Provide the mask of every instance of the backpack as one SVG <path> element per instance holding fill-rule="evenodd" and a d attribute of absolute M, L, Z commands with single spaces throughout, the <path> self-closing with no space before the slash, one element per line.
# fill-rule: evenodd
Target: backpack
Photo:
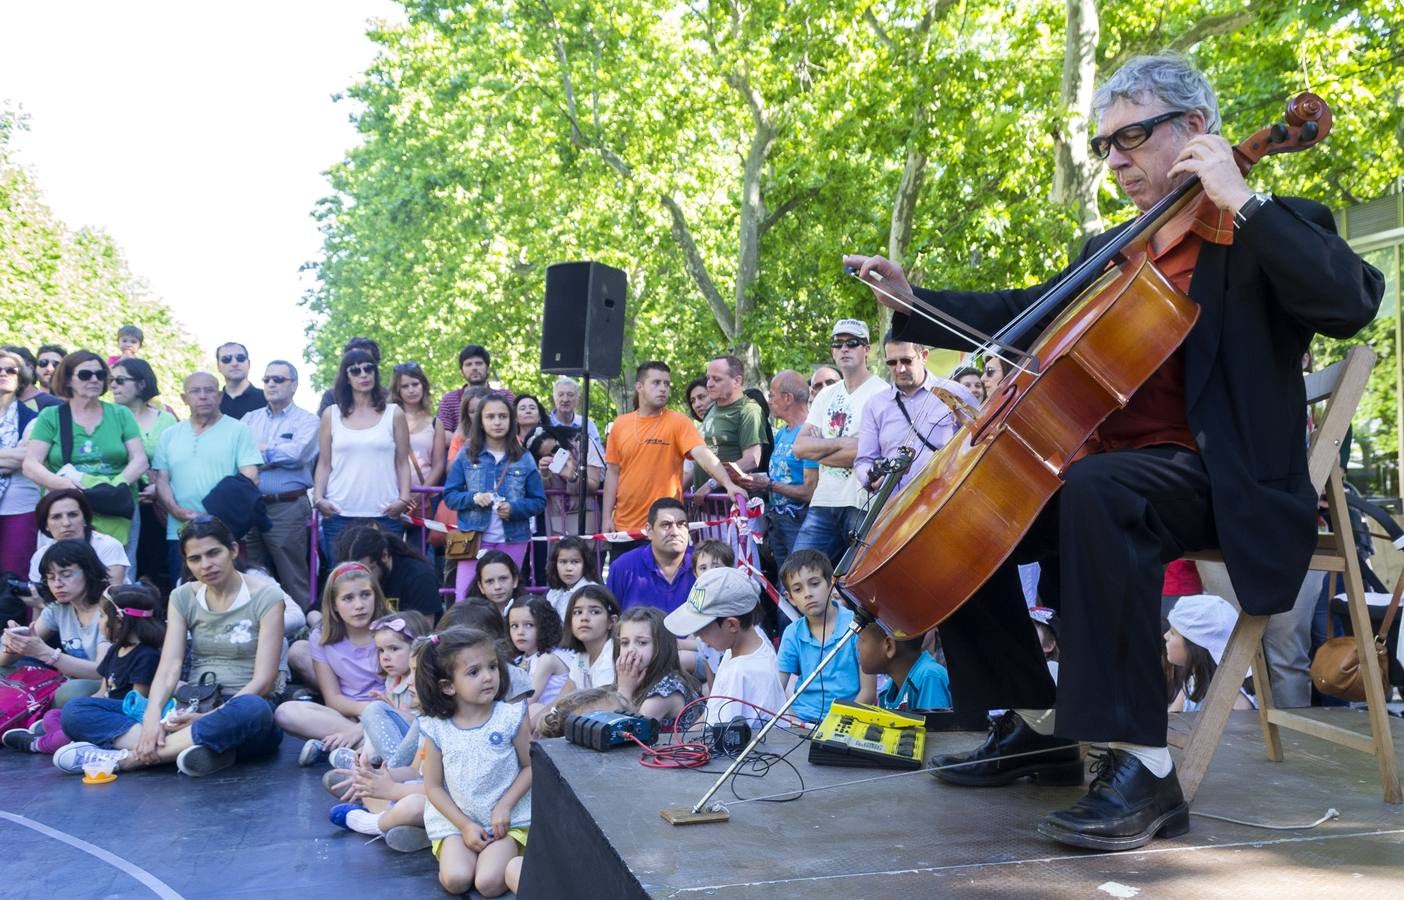
<path fill-rule="evenodd" d="M 0 731 L 18 728 L 26 728 L 41 718 L 49 710 L 56 692 L 66 679 L 59 671 L 45 667 L 25 666 L 17 669 L 0 680 Z"/>

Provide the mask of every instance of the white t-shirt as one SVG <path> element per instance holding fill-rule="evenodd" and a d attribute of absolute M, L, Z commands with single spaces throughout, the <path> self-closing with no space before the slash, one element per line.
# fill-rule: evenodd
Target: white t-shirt
<path fill-rule="evenodd" d="M 127 567 L 126 583 L 131 583 L 131 563 L 128 558 L 123 544 L 110 536 L 94 530 L 89 543 L 104 567 L 117 566 Z M 44 552 L 57 541 L 41 532 L 38 536 L 35 552 L 31 559 L 29 580 L 36 583 L 41 580 L 39 568 Z"/>
<path fill-rule="evenodd" d="M 881 393 L 887 386 L 883 380 L 870 374 L 867 380 L 850 394 L 844 381 L 840 381 L 823 389 L 811 405 L 806 424 L 814 426 L 823 438 L 858 437 L 863 408 L 869 398 Z M 866 490 L 862 490 L 851 468 L 837 468 L 820 464 L 817 485 L 810 502 L 810 506 L 838 508 L 866 505 L 868 498 Z"/>
<path fill-rule="evenodd" d="M 605 687 L 615 684 L 614 655 L 612 638 L 607 639 L 593 665 L 588 664 L 588 654 L 584 651 L 562 651 L 562 658 L 567 662 L 569 670 L 568 676 L 577 690 Z"/>
<path fill-rule="evenodd" d="M 729 649 L 724 653 L 715 676 L 712 691 L 713 696 L 707 701 L 707 723 L 715 725 L 724 725 L 737 716 L 745 717 L 753 726 L 761 725 L 768 717 L 749 706 L 719 698 L 729 697 L 747 701 L 774 712 L 785 703 L 786 697 L 779 680 L 777 658 L 769 639 L 762 640 L 758 649 L 745 655 L 734 657 Z"/>

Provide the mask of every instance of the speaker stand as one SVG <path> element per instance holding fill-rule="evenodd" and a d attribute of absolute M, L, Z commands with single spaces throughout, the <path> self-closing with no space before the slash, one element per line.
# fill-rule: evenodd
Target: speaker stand
<path fill-rule="evenodd" d="M 592 446 L 592 439 L 589 431 L 590 423 L 590 410 L 591 378 L 587 369 L 583 374 L 583 400 L 582 411 L 583 421 L 581 426 L 582 442 L 582 455 L 578 470 L 580 489 L 580 500 L 578 518 L 578 533 L 582 535 L 589 534 L 588 525 L 588 500 L 589 496 L 588 477 Z"/>

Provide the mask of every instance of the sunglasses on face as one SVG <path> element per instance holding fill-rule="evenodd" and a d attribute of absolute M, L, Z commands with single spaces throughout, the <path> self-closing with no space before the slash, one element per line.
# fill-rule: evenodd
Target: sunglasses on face
<path fill-rule="evenodd" d="M 77 379 L 84 382 L 92 380 L 104 380 L 104 376 L 101 370 L 78 370 L 73 374 Z"/>
<path fill-rule="evenodd" d="M 263 384 L 271 384 L 280 385 L 290 381 L 291 379 L 285 376 L 268 375 L 263 378 Z"/>
<path fill-rule="evenodd" d="M 56 368 L 60 361 L 42 358 L 37 361 L 36 366 L 38 368 Z"/>
<path fill-rule="evenodd" d="M 20 368 L 13 366 L 4 366 L 0 368 L 0 374 L 9 375 L 18 375 Z"/>
<path fill-rule="evenodd" d="M 837 383 L 839 379 L 832 379 L 830 380 L 823 380 L 814 382 L 811 386 L 811 390 L 821 390 L 829 386 Z"/>
<path fill-rule="evenodd" d="M 900 365 L 910 367 L 915 362 L 914 358 L 906 357 L 901 358 L 887 359 L 886 362 L 887 367 L 894 368 Z"/>
<path fill-rule="evenodd" d="M 248 356 L 243 353 L 238 353 L 234 354 L 229 354 L 220 356 L 220 362 L 227 365 L 233 362 L 243 363 L 248 361 Z"/>
<path fill-rule="evenodd" d="M 1128 152 L 1144 144 L 1152 135 L 1157 125 L 1184 115 L 1186 111 L 1181 110 L 1166 113 L 1124 126 L 1109 135 L 1093 137 L 1090 141 L 1091 152 L 1097 159 L 1106 159 L 1113 146 L 1124 152 Z"/>
<path fill-rule="evenodd" d="M 374 375 L 377 369 L 376 365 L 372 363 L 359 364 L 346 367 L 347 374 L 354 377 L 358 377 L 364 375 Z"/>
<path fill-rule="evenodd" d="M 137 381 L 138 379 L 128 376 L 114 376 L 111 380 L 112 384 L 119 386 L 124 386 L 129 383 Z"/>
<path fill-rule="evenodd" d="M 830 343 L 831 349 L 839 349 L 844 348 L 851 349 L 855 349 L 862 346 L 867 346 L 868 342 L 861 339 L 853 338 L 843 340 L 835 340 Z"/>

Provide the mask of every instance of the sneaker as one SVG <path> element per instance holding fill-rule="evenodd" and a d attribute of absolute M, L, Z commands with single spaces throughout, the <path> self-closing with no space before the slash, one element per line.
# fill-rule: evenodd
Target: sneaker
<path fill-rule="evenodd" d="M 36 736 L 42 736 L 45 732 L 43 717 L 37 719 L 26 729 Z"/>
<path fill-rule="evenodd" d="M 71 742 L 62 747 L 53 754 L 52 760 L 56 768 L 67 774 L 83 774 L 82 756 L 84 752 L 98 749 L 95 744 L 88 742 Z"/>
<path fill-rule="evenodd" d="M 177 756 L 176 764 L 179 771 L 191 777 L 201 777 L 216 773 L 232 765 L 235 761 L 236 756 L 234 751 L 215 752 L 206 746 L 197 744 L 185 749 Z"/>
<path fill-rule="evenodd" d="M 39 737 L 27 728 L 16 728 L 5 731 L 0 737 L 0 744 L 9 749 L 22 752 L 37 752 L 34 746 Z"/>
<path fill-rule="evenodd" d="M 304 744 L 298 756 L 298 764 L 304 767 L 311 766 L 321 761 L 324 757 L 324 749 L 321 741 L 316 739 L 309 739 Z"/>
<path fill-rule="evenodd" d="M 417 852 L 428 848 L 431 843 L 424 828 L 415 826 L 402 825 L 392 827 L 385 833 L 384 838 L 386 845 L 399 852 Z"/>
<path fill-rule="evenodd" d="M 328 761 L 332 769 L 339 769 L 350 770 L 354 769 L 357 757 L 356 751 L 350 748 L 344 747 L 333 750 L 328 756 Z"/>
<path fill-rule="evenodd" d="M 347 816 L 354 810 L 362 810 L 366 809 L 360 803 L 341 803 L 332 807 L 329 813 L 329 818 L 331 822 L 339 827 L 349 829 L 347 822 Z"/>
<path fill-rule="evenodd" d="M 318 699 L 320 695 L 314 690 L 304 686 L 299 686 L 289 690 L 288 699 L 292 701 L 314 701 Z"/>
<path fill-rule="evenodd" d="M 343 795 L 353 775 L 346 770 L 330 769 L 322 776 L 322 782 L 326 791 L 339 798 Z"/>

